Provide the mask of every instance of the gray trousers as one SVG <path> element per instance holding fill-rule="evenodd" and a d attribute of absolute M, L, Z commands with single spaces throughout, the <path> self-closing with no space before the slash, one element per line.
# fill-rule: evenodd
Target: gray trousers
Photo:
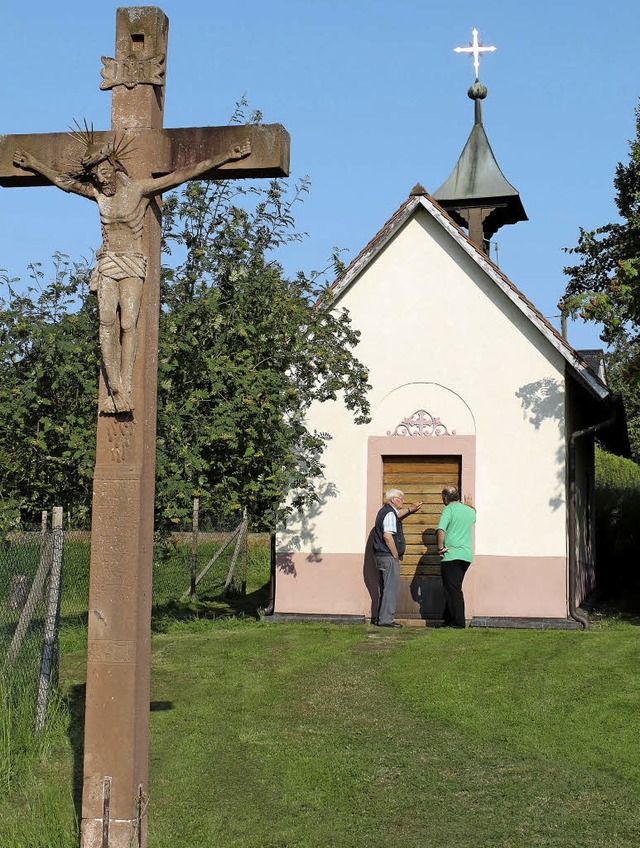
<path fill-rule="evenodd" d="M 377 620 L 378 624 L 384 625 L 393 623 L 400 585 L 400 568 L 398 560 L 390 555 L 380 555 L 376 554 L 375 558 L 379 576 L 379 603 Z"/>

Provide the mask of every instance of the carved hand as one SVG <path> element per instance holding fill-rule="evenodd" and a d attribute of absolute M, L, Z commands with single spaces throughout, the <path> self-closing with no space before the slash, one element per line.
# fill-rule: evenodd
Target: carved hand
<path fill-rule="evenodd" d="M 244 158 L 251 154 L 251 142 L 249 138 L 241 145 L 237 145 L 231 148 L 229 152 L 229 160 L 232 161 Z"/>
<path fill-rule="evenodd" d="M 25 151 L 20 149 L 16 149 L 13 158 L 13 163 L 20 168 L 32 170 L 36 170 L 34 166 L 35 161 L 31 155 Z"/>

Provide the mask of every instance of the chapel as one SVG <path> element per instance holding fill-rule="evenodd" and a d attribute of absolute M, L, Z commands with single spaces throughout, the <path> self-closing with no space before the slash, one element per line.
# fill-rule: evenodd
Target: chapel
<path fill-rule="evenodd" d="M 574 628 L 588 624 L 579 606 L 595 585 L 594 486 L 594 439 L 627 456 L 629 448 L 621 399 L 610 391 L 598 351 L 577 352 L 489 257 L 489 242 L 502 227 L 528 221 L 523 202 L 498 165 L 483 125 L 482 104 L 488 91 L 478 80 L 475 54 L 476 79 L 468 92 L 474 109 L 471 133 L 449 177 L 430 195 L 419 183 L 332 286 L 333 307 L 346 307 L 362 337 L 355 354 L 369 368 L 371 422 L 357 426 L 340 402 L 318 404 L 309 412 L 309 427 L 332 435 L 324 454 L 325 476 L 319 504 L 278 528 L 273 576 L 275 619 L 316 618 L 338 621 L 369 621 L 377 615 L 378 577 L 371 549 L 371 532 L 386 489 L 401 488 L 407 501 L 425 502 L 421 510 L 404 521 L 407 550 L 401 565 L 401 591 L 395 619 L 420 626 L 439 623 L 444 602 L 434 533 L 442 508 L 441 489 L 453 482 L 477 507 L 473 563 L 464 581 L 466 613 L 471 626 Z M 398 355 L 400 323 L 403 337 L 412 339 L 410 355 Z M 390 304 L 383 321 L 378 305 Z"/>

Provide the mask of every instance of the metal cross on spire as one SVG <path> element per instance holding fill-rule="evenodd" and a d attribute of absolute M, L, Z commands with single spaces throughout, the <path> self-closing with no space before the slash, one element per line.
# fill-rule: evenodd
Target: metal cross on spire
<path fill-rule="evenodd" d="M 458 47 L 454 48 L 454 52 L 461 53 L 468 53 L 472 54 L 476 80 L 477 82 L 479 75 L 479 61 L 481 53 L 490 52 L 494 52 L 497 48 L 494 46 L 483 46 L 478 43 L 478 31 L 475 27 L 472 31 L 473 41 L 468 47 Z"/>

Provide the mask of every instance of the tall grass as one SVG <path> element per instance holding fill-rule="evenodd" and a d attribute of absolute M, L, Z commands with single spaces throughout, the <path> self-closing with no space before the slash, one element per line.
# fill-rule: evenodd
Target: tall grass
<path fill-rule="evenodd" d="M 35 734 L 35 712 L 36 692 L 35 687 L 16 687 L 9 684 L 0 677 L 0 796 L 8 793 L 23 781 L 25 777 L 47 755 L 51 748 L 51 740 L 59 735 L 67 720 L 65 708 L 55 691 L 51 691 L 47 711 L 47 719 L 45 727 L 39 734 Z"/>
<path fill-rule="evenodd" d="M 12 680 L 0 680 L 0 848 L 74 848 L 77 844 L 77 824 L 73 798 L 74 758 L 72 751 L 81 732 L 65 702 L 52 692 L 45 729 L 38 737 L 34 733 L 36 688 L 42 644 L 41 616 L 35 616 L 33 624 L 23 641 L 21 653 L 14 667 Z M 256 608 L 267 603 L 270 565 L 268 537 L 250 536 L 247 553 L 247 596 L 239 596 L 240 560 L 237 565 L 234 589 L 224 600 L 221 595 L 234 547 L 228 549 L 198 588 L 198 602 L 176 603 L 189 585 L 191 565 L 191 545 L 186 543 L 155 545 L 153 582 L 154 630 L 168 629 L 176 617 L 190 620 L 232 615 L 255 616 Z M 77 655 L 83 668 L 86 651 L 86 622 L 88 599 L 90 542 L 85 533 L 79 537 L 70 532 L 65 537 L 61 613 L 60 650 L 62 656 Z M 13 544 L 12 552 L 20 558 L 18 571 L 31 575 L 39 563 L 39 546 L 30 539 L 28 545 Z M 222 543 L 224 534 L 219 540 L 202 542 L 198 551 L 198 570 L 202 569 Z M 7 648 L 17 621 L 17 613 L 9 620 L 0 620 L 0 648 Z M 25 661 L 26 655 L 35 657 L 35 663 Z"/>
<path fill-rule="evenodd" d="M 0 845 L 4 848 L 77 848 L 78 840 L 78 828 L 70 792 L 64 785 L 53 781 L 45 783 L 39 783 L 35 786 L 29 786 L 30 797 L 29 804 L 22 805 L 19 800 L 9 813 L 3 817 L 0 827 Z"/>
<path fill-rule="evenodd" d="M 0 677 L 0 794 L 6 794 L 37 758 L 39 745 L 34 736 L 34 692 L 21 690 L 20 694 Z"/>
<path fill-rule="evenodd" d="M 66 737 L 69 724 L 68 710 L 60 698 L 52 692 L 48 706 L 45 728 L 37 736 L 34 731 L 35 691 L 9 687 L 0 681 L 0 848 L 75 848 L 77 841 L 77 830 L 69 770 L 68 741 Z M 67 773 L 62 781 L 56 777 L 61 770 Z"/>

